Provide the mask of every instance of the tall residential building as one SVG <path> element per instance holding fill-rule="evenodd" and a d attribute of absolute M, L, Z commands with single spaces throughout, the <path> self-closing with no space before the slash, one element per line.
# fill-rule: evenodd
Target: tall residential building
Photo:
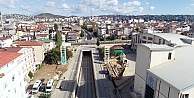
<path fill-rule="evenodd" d="M 0 52 L 0 87 L 1 91 L 0 94 L 0 98 L 11 98 L 15 97 L 20 98 L 26 98 L 27 96 L 25 89 L 24 80 L 24 76 L 22 70 L 22 64 L 23 66 L 25 62 L 22 61 L 21 53 L 4 52 Z"/>
<path fill-rule="evenodd" d="M 8 47 L 6 48 L 0 48 L 0 52 L 8 52 L 17 53 L 21 53 L 21 56 L 20 56 L 22 60 L 24 63 L 22 66 L 22 72 L 24 76 L 23 75 L 24 79 L 24 85 L 28 85 L 27 84 L 30 80 L 29 76 L 28 75 L 28 74 L 30 71 L 34 73 L 35 71 L 36 73 L 35 59 L 36 59 L 35 54 L 35 50 L 34 52 L 32 47 L 25 48 L 23 47 Z"/>

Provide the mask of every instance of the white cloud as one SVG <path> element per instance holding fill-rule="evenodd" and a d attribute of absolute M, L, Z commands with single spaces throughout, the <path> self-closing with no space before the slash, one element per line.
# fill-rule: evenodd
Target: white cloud
<path fill-rule="evenodd" d="M 155 7 L 154 6 L 150 6 L 150 9 L 151 11 L 155 9 Z"/>
<path fill-rule="evenodd" d="M 71 8 L 66 4 L 65 3 L 61 5 L 63 6 L 59 7 L 64 10 L 69 10 Z"/>
<path fill-rule="evenodd" d="M 51 1 L 48 1 L 48 3 L 47 1 L 45 5 L 47 6 L 51 6 L 49 7 L 55 6 L 55 2 Z"/>
<path fill-rule="evenodd" d="M 20 9 L 25 10 L 29 10 L 29 6 L 25 5 L 20 5 Z"/>
<path fill-rule="evenodd" d="M 141 5 L 141 2 L 137 1 L 133 1 L 133 3 L 132 1 L 133 5 L 139 5 L 137 6 Z"/>
<path fill-rule="evenodd" d="M 147 5 L 149 5 L 149 2 L 146 2 Z"/>
<path fill-rule="evenodd" d="M 82 0 L 80 4 L 76 6 L 73 6 L 73 10 L 72 13 L 90 13 L 92 8 L 93 9 L 96 9 L 94 10 L 92 10 L 92 12 L 95 12 L 96 10 L 104 12 L 108 13 L 117 14 L 133 14 L 138 13 L 136 14 L 142 13 L 142 12 L 144 9 L 145 8 L 141 6 L 141 2 L 140 2 L 137 0 L 135 0 L 123 3 L 124 4 L 120 4 L 118 1 L 120 0 Z"/>
<path fill-rule="evenodd" d="M 11 9 L 15 8 L 15 7 L 14 3 L 15 5 L 15 0 L 0 0 L 0 5 L 4 6 L 8 8 L 13 8 Z"/>

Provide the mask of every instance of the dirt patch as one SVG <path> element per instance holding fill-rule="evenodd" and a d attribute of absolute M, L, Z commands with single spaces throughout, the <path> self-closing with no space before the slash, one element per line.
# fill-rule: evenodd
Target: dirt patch
<path fill-rule="evenodd" d="M 45 65 L 38 71 L 34 74 L 34 80 L 33 78 L 34 81 L 44 78 L 45 79 L 44 83 L 48 83 L 46 82 L 50 79 L 54 79 L 54 76 L 59 75 L 59 77 L 61 73 L 62 74 L 67 70 L 67 66 L 69 65 L 58 65 L 52 64 L 54 65 Z"/>

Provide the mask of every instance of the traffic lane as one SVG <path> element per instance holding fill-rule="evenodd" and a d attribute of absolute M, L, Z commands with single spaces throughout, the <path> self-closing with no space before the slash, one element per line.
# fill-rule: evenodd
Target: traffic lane
<path fill-rule="evenodd" d="M 109 89 L 108 88 L 108 84 L 106 78 L 103 76 L 106 74 L 100 74 L 99 72 L 103 70 L 101 66 L 101 63 L 98 51 L 96 50 L 94 50 L 93 56 L 94 54 L 93 58 L 94 56 L 94 65 L 96 68 L 95 72 L 96 76 L 96 78 L 97 82 L 96 80 L 98 88 L 99 97 L 108 98 L 109 98 L 109 92 L 108 94 Z"/>
<path fill-rule="evenodd" d="M 93 79 L 92 69 L 92 65 L 91 56 L 84 56 L 82 60 L 81 71 L 80 75 L 80 79 L 79 83 L 80 82 L 78 86 L 79 86 L 78 89 L 77 97 L 80 98 L 95 98 L 95 91 Z"/>
<path fill-rule="evenodd" d="M 93 81 L 93 77 L 92 70 L 91 69 L 93 68 L 87 68 L 89 67 L 85 68 L 81 68 L 82 70 L 81 76 L 82 75 L 81 81 L 91 81 L 89 82 Z"/>
<path fill-rule="evenodd" d="M 78 87 L 77 97 L 80 98 L 96 98 L 94 90 L 94 83 L 90 82 L 83 81 L 79 83 L 79 89 Z"/>

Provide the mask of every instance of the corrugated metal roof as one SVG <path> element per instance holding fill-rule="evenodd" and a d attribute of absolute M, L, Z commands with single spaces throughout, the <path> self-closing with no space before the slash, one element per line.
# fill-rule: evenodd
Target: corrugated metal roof
<path fill-rule="evenodd" d="M 171 43 L 176 43 L 177 46 L 181 46 L 186 44 L 188 43 L 184 43 L 181 39 L 181 38 L 188 39 L 192 39 L 190 38 L 189 37 L 177 34 L 169 33 L 154 33 L 154 35 L 158 36 L 167 40 L 167 41 L 171 41 Z"/>
<path fill-rule="evenodd" d="M 148 73 L 150 73 L 152 74 L 160 79 L 165 82 L 172 87 L 173 87 L 177 90 L 181 92 L 183 92 L 194 87 L 194 46 L 184 46 L 186 47 L 181 47 L 176 49 L 175 52 L 176 52 L 175 56 L 175 60 L 170 61 L 156 66 L 150 69 L 148 69 Z"/>

